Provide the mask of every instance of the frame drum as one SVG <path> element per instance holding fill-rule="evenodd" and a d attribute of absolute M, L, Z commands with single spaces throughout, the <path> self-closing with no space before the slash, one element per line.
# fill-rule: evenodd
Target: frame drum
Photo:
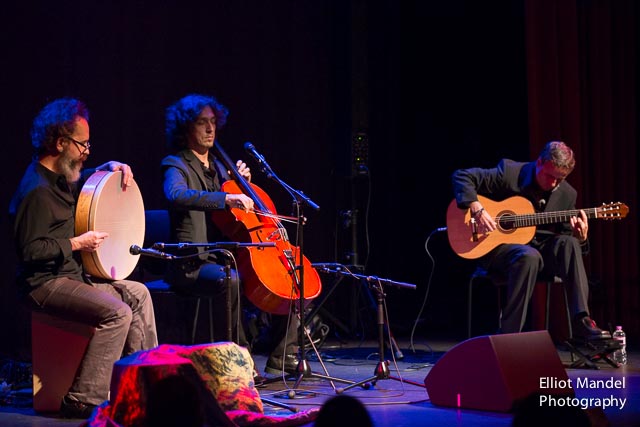
<path fill-rule="evenodd" d="M 75 223 L 75 236 L 80 235 L 88 231 L 97 231 L 109 233 L 109 237 L 104 240 L 99 249 L 94 252 L 81 251 L 82 262 L 85 272 L 91 276 L 114 280 L 120 280 L 129 276 L 137 264 L 140 255 L 131 255 L 129 250 L 132 245 L 142 246 L 145 233 L 145 214 L 142 196 L 135 181 L 123 191 L 121 183 L 122 177 L 122 172 L 97 171 L 91 175 L 82 188 L 77 204 Z"/>

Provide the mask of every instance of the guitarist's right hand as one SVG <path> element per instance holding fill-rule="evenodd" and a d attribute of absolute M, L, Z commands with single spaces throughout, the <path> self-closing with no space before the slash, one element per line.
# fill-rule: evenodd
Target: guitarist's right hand
<path fill-rule="evenodd" d="M 469 205 L 470 213 L 471 217 L 475 219 L 478 226 L 479 231 L 484 233 L 489 232 L 495 230 L 497 226 L 491 214 L 487 212 L 479 201 L 474 201 Z"/>

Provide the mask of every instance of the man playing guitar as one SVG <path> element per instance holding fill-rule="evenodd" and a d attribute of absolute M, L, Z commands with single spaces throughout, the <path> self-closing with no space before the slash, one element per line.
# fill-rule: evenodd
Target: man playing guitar
<path fill-rule="evenodd" d="M 507 298 L 502 319 L 502 333 L 522 332 L 527 314 L 527 308 L 539 275 L 560 277 L 566 286 L 573 323 L 573 336 L 591 339 L 610 338 L 610 333 L 599 328 L 589 315 L 588 302 L 588 281 L 582 257 L 588 250 L 588 220 L 585 211 L 581 210 L 564 221 L 538 226 L 532 240 L 527 243 L 509 243 L 501 244 L 479 258 L 480 265 L 490 272 L 507 278 Z M 527 163 L 503 159 L 495 168 L 487 169 L 477 168 L 461 169 L 454 172 L 452 178 L 455 201 L 458 208 L 469 210 L 474 228 L 474 240 L 496 231 L 500 225 L 478 198 L 483 196 L 496 200 L 503 200 L 513 196 L 521 196 L 529 200 L 538 212 L 574 210 L 578 193 L 565 179 L 573 171 L 575 164 L 574 152 L 563 142 L 553 141 L 547 143 L 537 159 Z"/>

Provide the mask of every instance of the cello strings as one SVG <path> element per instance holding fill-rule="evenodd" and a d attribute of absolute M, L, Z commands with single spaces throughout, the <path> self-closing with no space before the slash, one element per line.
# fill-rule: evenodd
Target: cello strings
<path fill-rule="evenodd" d="M 262 216 L 274 219 L 281 221 L 293 223 L 297 223 L 297 218 L 287 216 L 279 215 L 255 209 L 251 211 Z"/>

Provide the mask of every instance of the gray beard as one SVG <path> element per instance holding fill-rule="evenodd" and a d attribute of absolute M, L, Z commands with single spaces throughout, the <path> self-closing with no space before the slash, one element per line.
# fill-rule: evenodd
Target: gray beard
<path fill-rule="evenodd" d="M 65 177 L 68 183 L 75 183 L 79 181 L 80 177 L 80 172 L 82 168 L 83 162 L 72 158 L 68 155 L 66 150 L 64 150 L 58 160 L 58 165 L 59 169 Z"/>

